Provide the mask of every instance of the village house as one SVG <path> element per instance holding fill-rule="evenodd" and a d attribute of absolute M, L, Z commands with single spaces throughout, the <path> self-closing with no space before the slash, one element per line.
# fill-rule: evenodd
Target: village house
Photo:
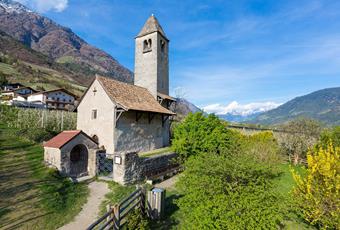
<path fill-rule="evenodd" d="M 27 97 L 27 103 L 31 105 L 40 105 L 44 108 L 50 109 L 69 110 L 73 110 L 76 99 L 76 96 L 70 92 L 64 89 L 57 89 L 53 90 L 38 92 L 32 94 Z"/>
<path fill-rule="evenodd" d="M 6 84 L 2 86 L 1 87 L 2 90 L 4 91 L 8 91 L 16 89 L 23 87 L 25 86 L 20 83 L 9 83 L 7 84 Z"/>
<path fill-rule="evenodd" d="M 131 159 L 126 156 L 131 153 L 135 154 L 161 148 L 169 145 L 170 139 L 170 117 L 176 114 L 170 110 L 170 105 L 176 101 L 169 94 L 169 75 L 168 40 L 162 28 L 153 14 L 146 22 L 144 26 L 135 39 L 135 63 L 134 84 L 129 84 L 105 77 L 97 75 L 81 99 L 77 107 L 77 130 L 72 133 L 80 132 L 85 133 L 82 137 L 98 144 L 98 148 L 105 152 L 106 156 L 110 159 L 115 159 L 114 163 L 112 179 L 121 183 L 125 183 L 139 177 L 133 173 L 131 168 L 127 170 L 125 160 Z M 60 151 L 62 146 L 68 141 L 61 136 L 73 131 L 65 131 L 44 144 L 45 150 L 45 160 L 47 164 L 54 165 L 60 170 L 60 164 L 70 166 L 75 164 L 65 163 L 77 159 L 93 159 L 93 157 L 74 157 L 73 154 L 90 154 L 85 151 L 74 151 L 70 149 L 66 151 Z M 60 162 L 56 166 L 51 159 L 61 159 L 64 163 Z M 93 168 L 94 161 L 87 161 L 88 168 Z M 68 176 L 70 171 L 78 171 L 74 169 L 62 169 Z M 144 171 L 135 169 L 135 174 Z M 148 161 L 147 165 L 153 165 L 153 161 Z M 56 154 L 63 155 L 52 158 Z M 85 145 L 83 149 L 91 148 Z M 59 143 L 63 139 L 65 143 Z M 76 142 L 73 146 L 79 146 Z M 130 171 L 129 177 L 126 171 Z M 54 143 L 56 140 L 58 145 Z"/>
<path fill-rule="evenodd" d="M 21 84 L 17 85 L 18 84 L 12 84 L 15 86 L 10 85 L 6 86 L 4 86 L 4 90 L 1 93 L 1 104 L 12 105 L 19 103 L 26 102 L 28 95 L 33 94 L 31 93 L 36 93 L 37 91 L 29 87 L 23 86 Z M 14 87 L 17 86 L 19 87 Z"/>

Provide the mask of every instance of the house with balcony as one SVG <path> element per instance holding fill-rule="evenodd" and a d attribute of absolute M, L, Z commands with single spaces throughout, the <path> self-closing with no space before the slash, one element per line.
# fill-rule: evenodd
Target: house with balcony
<path fill-rule="evenodd" d="M 45 108 L 50 109 L 68 110 L 69 111 L 73 110 L 75 106 L 75 102 L 77 98 L 74 94 L 64 89 L 60 88 L 60 89 L 45 91 L 34 93 L 28 96 L 27 99 L 27 103 L 31 105 L 40 105 Z"/>

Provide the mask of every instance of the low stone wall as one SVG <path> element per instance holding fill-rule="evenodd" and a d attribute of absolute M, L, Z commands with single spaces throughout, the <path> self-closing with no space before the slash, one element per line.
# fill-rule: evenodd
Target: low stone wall
<path fill-rule="evenodd" d="M 178 155 L 174 152 L 165 154 L 146 157 L 139 157 L 137 153 L 132 153 L 122 154 L 118 157 L 121 157 L 121 164 L 114 164 L 114 173 L 113 180 L 121 184 L 130 184 L 136 182 L 141 181 L 152 175 L 159 173 L 168 169 L 174 165 L 173 159 Z"/>

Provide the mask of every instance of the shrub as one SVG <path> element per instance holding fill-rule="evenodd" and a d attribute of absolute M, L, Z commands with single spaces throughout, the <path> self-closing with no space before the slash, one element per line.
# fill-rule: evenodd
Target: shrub
<path fill-rule="evenodd" d="M 298 205 L 302 211 L 302 214 L 305 219 L 313 225 L 317 225 L 323 229 L 334 229 L 340 227 L 340 201 L 339 197 L 340 193 L 340 148 L 338 147 L 334 148 L 330 143 L 326 149 L 321 148 L 317 148 L 308 152 L 307 157 L 308 164 L 307 175 L 303 178 L 295 172 L 293 170 L 293 175 L 297 185 L 294 190 L 294 194 Z"/>
<path fill-rule="evenodd" d="M 150 229 L 149 224 L 147 219 L 142 213 L 140 210 L 141 209 L 136 209 L 128 215 L 127 224 L 127 229 L 130 230 L 145 230 Z"/>
<path fill-rule="evenodd" d="M 251 156 L 252 156 L 261 161 L 268 163 L 277 163 L 281 161 L 283 157 L 279 154 L 280 150 L 279 146 L 276 139 L 274 137 L 273 132 L 269 131 L 264 131 L 262 132 L 256 133 L 252 135 L 246 136 L 244 138 L 244 144 L 245 152 Z"/>
<path fill-rule="evenodd" d="M 330 142 L 331 143 L 333 144 L 333 147 L 340 147 L 340 126 L 336 126 L 329 130 L 325 130 L 321 133 L 320 140 L 318 146 L 320 147 L 327 148 Z"/>
<path fill-rule="evenodd" d="M 272 179 L 279 175 L 274 169 L 267 165 L 258 162 L 246 155 L 240 156 L 232 156 L 223 154 L 217 155 L 200 154 L 200 155 L 190 157 L 185 164 L 184 175 L 180 177 L 177 186 L 184 196 L 178 199 L 177 203 L 183 216 L 183 227 L 187 229 L 277 229 L 279 224 L 282 223 L 285 212 L 281 202 L 277 202 L 281 199 L 280 194 L 273 189 Z"/>
<path fill-rule="evenodd" d="M 241 134 L 226 128 L 226 127 L 217 116 L 213 115 L 204 116 L 203 113 L 198 112 L 194 114 L 190 114 L 186 117 L 182 123 L 178 124 L 174 128 L 174 136 L 172 142 L 173 149 L 179 154 L 180 159 L 182 162 L 186 159 L 192 155 L 195 155 L 202 152 L 212 153 L 216 153 L 218 154 L 227 150 L 232 152 L 237 150 L 238 145 L 238 141 L 237 135 L 241 136 Z"/>

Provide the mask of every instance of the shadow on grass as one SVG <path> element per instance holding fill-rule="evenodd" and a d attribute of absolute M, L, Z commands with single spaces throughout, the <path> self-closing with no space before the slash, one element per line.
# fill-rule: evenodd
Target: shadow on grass
<path fill-rule="evenodd" d="M 169 229 L 176 228 L 176 227 L 179 223 L 178 216 L 175 214 L 178 212 L 179 208 L 175 202 L 177 200 L 183 196 L 183 195 L 172 193 L 174 192 L 169 192 L 166 197 L 165 200 L 165 213 L 163 219 L 158 221 L 152 221 L 150 224 L 151 229 Z"/>

